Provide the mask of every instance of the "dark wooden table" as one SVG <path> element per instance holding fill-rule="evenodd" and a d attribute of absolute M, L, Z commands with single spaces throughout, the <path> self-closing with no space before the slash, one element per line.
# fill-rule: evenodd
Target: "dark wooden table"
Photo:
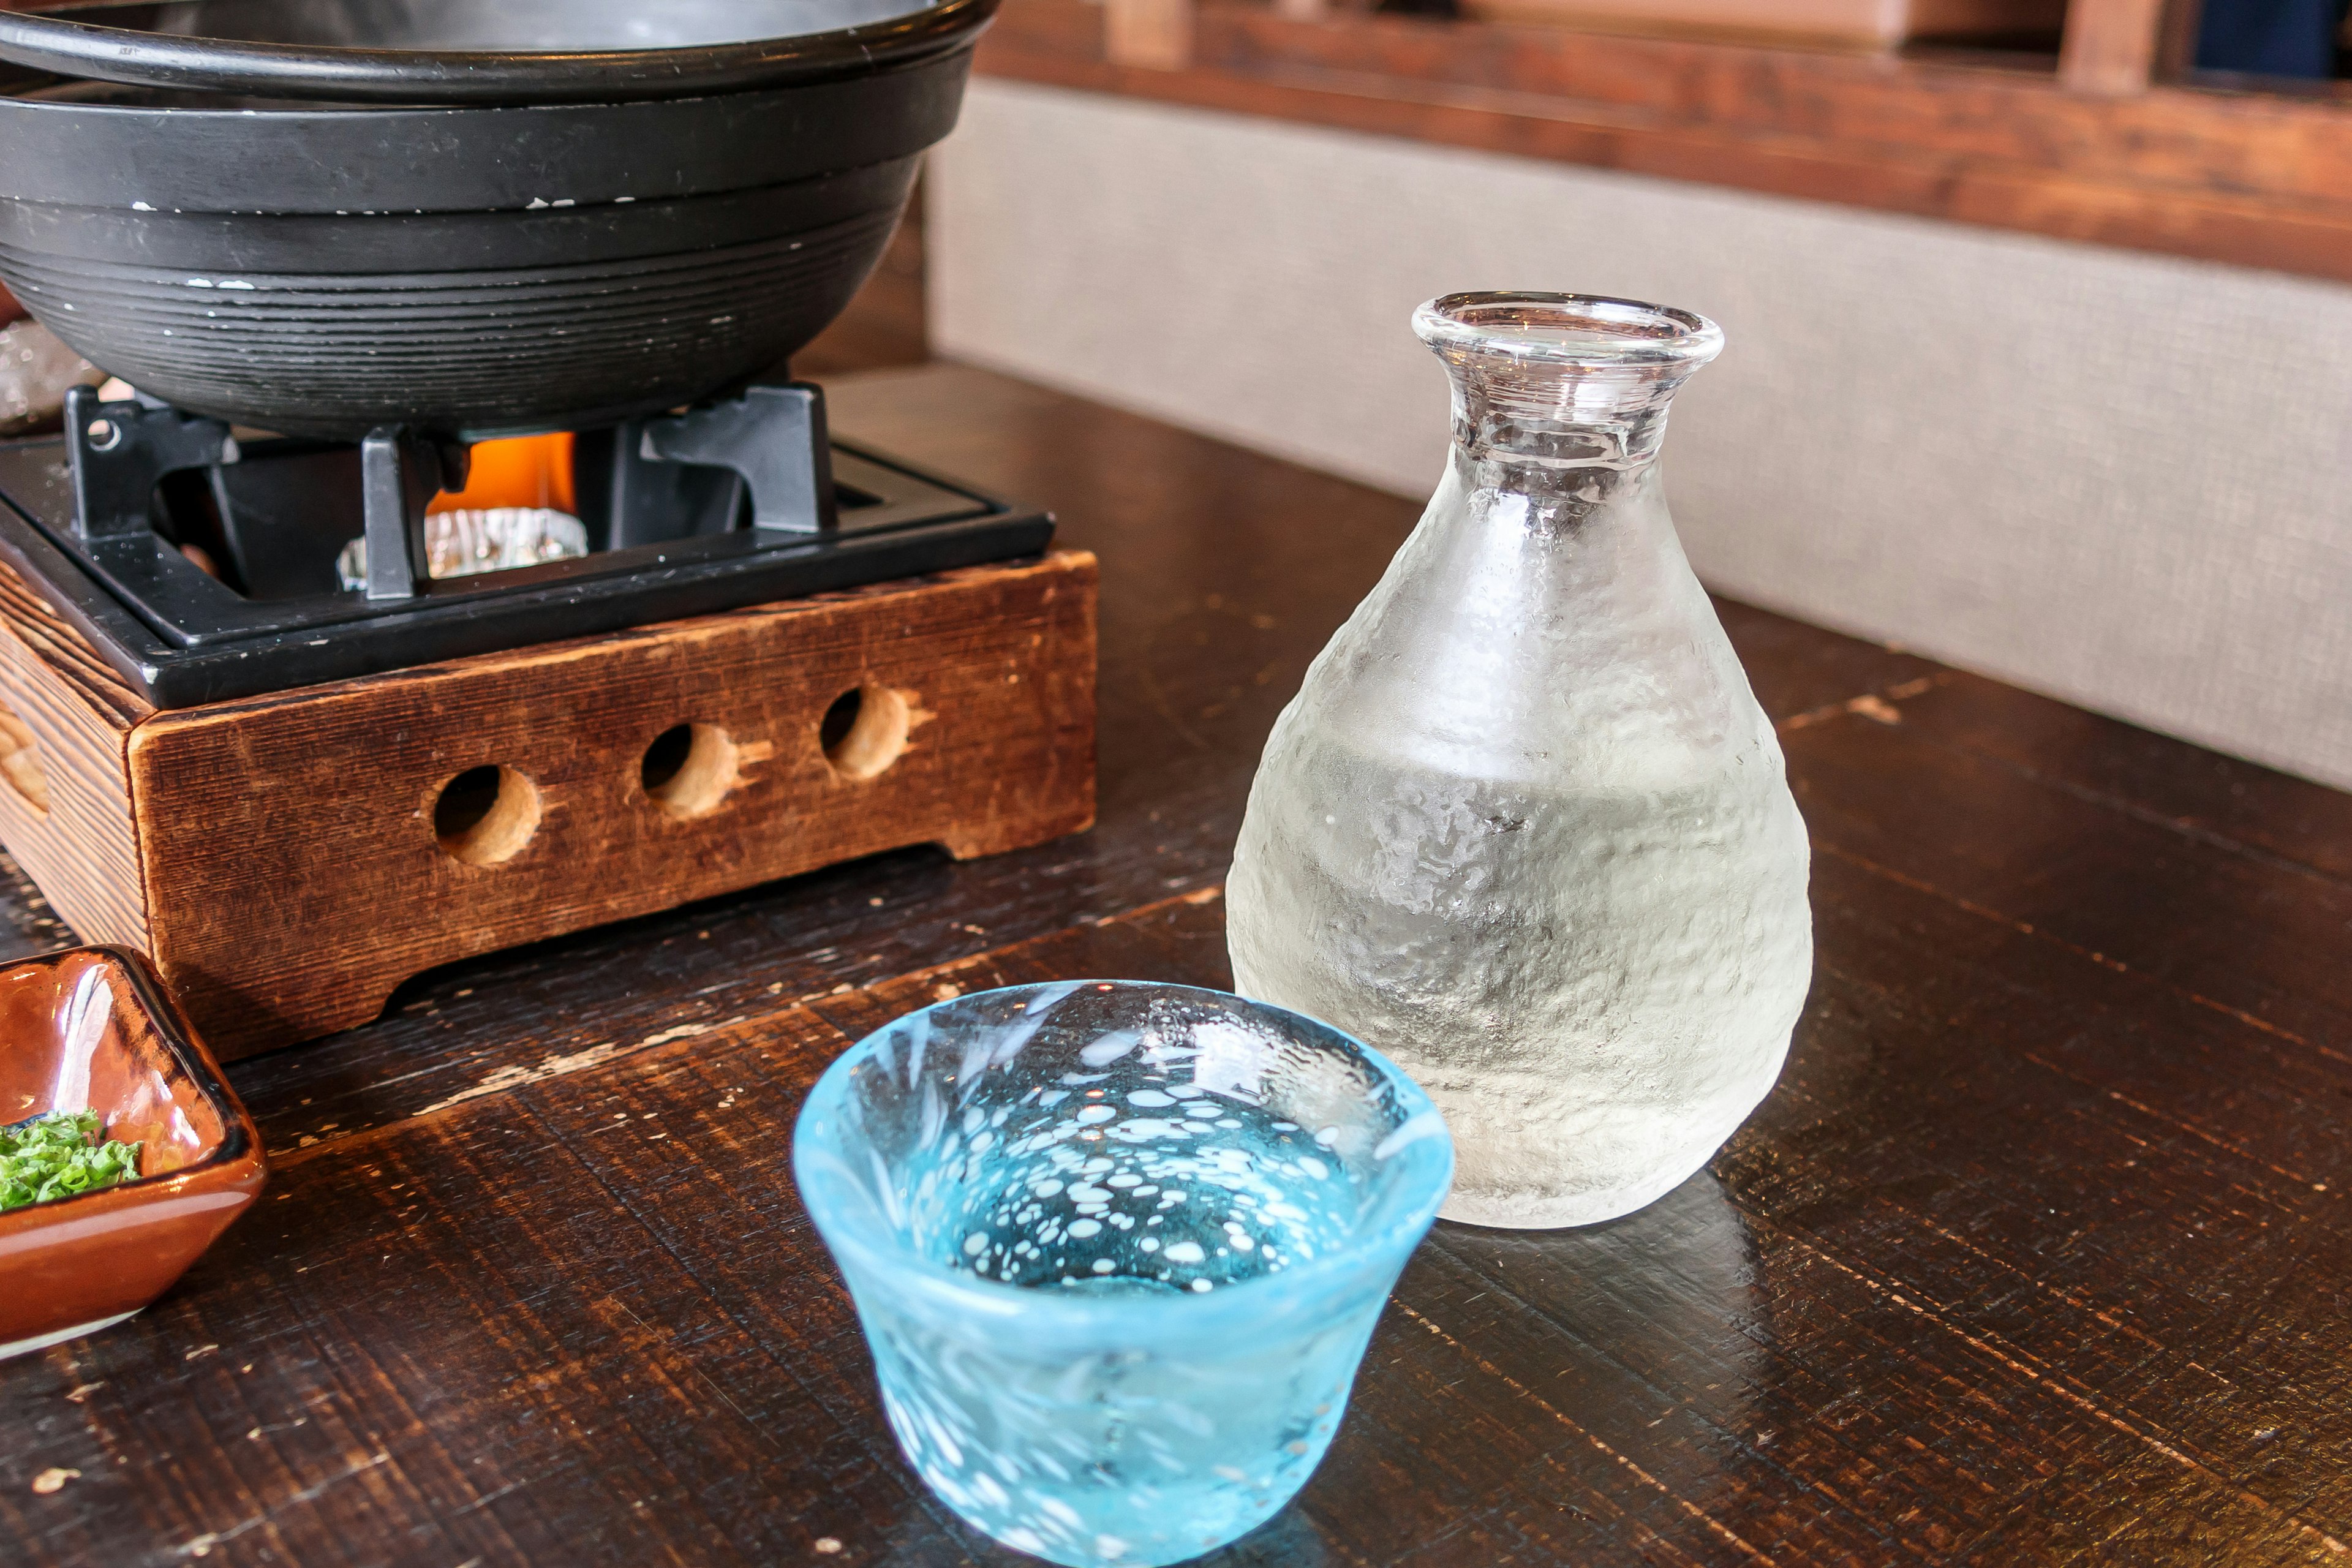
<path fill-rule="evenodd" d="M 1640 1215 L 1579 1233 L 1511 1235 L 1439 1226 L 1382 1320 L 1337 1447 L 1296 1506 L 1218 1561 L 1229 1564 L 2294 1563 L 2338 1559 L 2352 1531 L 2352 799 L 1910 657 L 1729 604 L 1723 614 L 1782 737 L 1813 837 L 1820 973 L 1780 1088 L 1706 1173 Z M 850 1037 L 942 990 L 1084 973 L 1223 982 L 1220 883 L 1262 737 L 1316 649 L 1373 579 L 1417 511 L 1404 501 L 979 372 L 933 366 L 838 384 L 838 428 L 1053 508 L 1103 562 L 1101 825 L 1079 838 L 966 866 L 912 851 L 433 974 L 411 984 L 377 1025 L 232 1070 L 266 1131 L 276 1173 L 262 1204 L 163 1303 L 118 1330 L 0 1367 L 0 1532 L 16 1564 L 1012 1563 L 929 1498 L 893 1451 L 848 1303 L 787 1179 L 788 1128 L 806 1086 Z M 67 937 L 21 886 L 0 910 L 20 952 Z"/>

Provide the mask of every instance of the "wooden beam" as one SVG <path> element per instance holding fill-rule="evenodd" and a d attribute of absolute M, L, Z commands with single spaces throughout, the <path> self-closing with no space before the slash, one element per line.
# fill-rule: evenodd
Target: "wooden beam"
<path fill-rule="evenodd" d="M 1098 7 L 1080 0 L 1012 0 L 980 47 L 979 69 L 999 76 L 1427 142 L 2006 228 L 2352 282 L 2352 100 L 2196 89 L 2160 83 L 2130 94 L 2067 91 L 2050 69 L 1577 33 L 1557 28 L 1347 15 L 1296 23 L 1263 8 L 1204 3 L 1194 14 L 1189 66 L 1138 70 L 1106 58 Z"/>

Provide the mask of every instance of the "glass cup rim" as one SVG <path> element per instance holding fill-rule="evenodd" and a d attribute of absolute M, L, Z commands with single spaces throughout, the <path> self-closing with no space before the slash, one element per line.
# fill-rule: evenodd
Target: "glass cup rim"
<path fill-rule="evenodd" d="M 1020 984 L 965 994 L 915 1009 L 868 1033 L 834 1059 L 812 1088 L 795 1121 L 791 1164 L 803 1205 L 820 1235 L 845 1265 L 852 1262 L 942 1305 L 995 1319 L 1047 1312 L 1066 1328 L 1131 1323 L 1140 1315 L 1169 1320 L 1168 1330 L 1188 1333 L 1220 1327 L 1216 1320 L 1234 1316 L 1263 1325 L 1271 1301 L 1313 1300 L 1350 1287 L 1370 1268 L 1392 1272 L 1383 1258 L 1411 1251 L 1433 1223 L 1450 1189 L 1454 1162 L 1450 1131 L 1426 1092 L 1393 1061 L 1353 1035 L 1310 1015 L 1234 993 L 1175 983 L 1095 978 Z M 846 1083 L 857 1062 L 875 1056 L 878 1040 L 906 1021 L 979 1000 L 1064 985 L 1074 994 L 1087 988 L 1183 992 L 1305 1020 L 1357 1047 L 1388 1084 L 1405 1113 L 1398 1132 L 1428 1120 L 1433 1131 L 1419 1132 L 1398 1149 L 1399 1155 L 1436 1143 L 1444 1156 L 1439 1164 L 1415 1175 L 1423 1189 L 1415 1195 L 1401 1182 L 1399 1195 L 1379 1205 L 1366 1227 L 1351 1232 L 1346 1247 L 1205 1293 L 1112 1297 L 1069 1294 L 1009 1284 L 944 1267 L 893 1243 L 879 1245 L 845 1220 L 846 1202 L 866 1203 L 841 1177 L 813 1163 L 816 1121 L 847 1098 Z"/>
<path fill-rule="evenodd" d="M 1417 336 L 1442 354 L 1499 356 L 1524 363 L 1600 369 L 1678 367 L 1692 371 L 1716 358 L 1724 346 L 1724 332 L 1713 320 L 1686 310 L 1619 297 L 1537 290 L 1461 291 L 1433 298 L 1415 309 L 1412 324 Z"/>

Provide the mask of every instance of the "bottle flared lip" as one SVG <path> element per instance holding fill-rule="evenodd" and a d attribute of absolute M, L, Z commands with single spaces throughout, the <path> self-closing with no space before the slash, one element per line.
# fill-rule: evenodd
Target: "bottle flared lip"
<path fill-rule="evenodd" d="M 1643 301 L 1603 296 L 1543 291 L 1481 291 L 1447 294 L 1427 301 L 1413 312 L 1413 330 L 1423 341 L 1440 353 L 1500 356 L 1523 362 L 1594 368 L 1697 367 L 1717 356 L 1725 336 L 1716 322 L 1693 311 Z"/>

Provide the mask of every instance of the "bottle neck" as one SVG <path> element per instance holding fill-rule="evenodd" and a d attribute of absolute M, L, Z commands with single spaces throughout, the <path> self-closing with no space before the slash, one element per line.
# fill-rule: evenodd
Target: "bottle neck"
<path fill-rule="evenodd" d="M 1526 525 L 1551 532 L 1590 525 L 1595 513 L 1654 492 L 1654 464 L 1663 441 L 1672 397 L 1688 373 L 1680 367 L 1596 370 L 1555 363 L 1528 363 L 1499 355 L 1444 353 L 1453 385 L 1454 458 L 1460 482 L 1473 494 L 1526 497 Z"/>

